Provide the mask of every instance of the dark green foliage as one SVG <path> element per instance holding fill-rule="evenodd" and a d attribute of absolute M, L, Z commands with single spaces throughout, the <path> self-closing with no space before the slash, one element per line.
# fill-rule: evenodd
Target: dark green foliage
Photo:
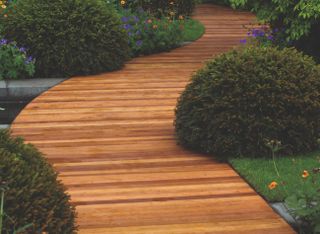
<path fill-rule="evenodd" d="M 320 20 L 319 22 L 311 26 L 310 33 L 306 35 L 305 35 L 301 38 L 298 41 L 294 42 L 294 46 L 305 53 L 314 57 L 319 64 L 320 62 Z"/>
<path fill-rule="evenodd" d="M 195 0 L 127 0 L 125 5 L 123 6 L 130 8 L 134 10 L 139 8 L 143 8 L 143 9 L 152 13 L 157 16 L 166 15 L 172 15 L 169 13 L 174 13 L 174 15 L 178 17 L 180 15 L 187 16 L 191 15 L 194 9 L 196 4 L 199 1 Z"/>
<path fill-rule="evenodd" d="M 305 56 L 293 49 L 279 50 L 275 48 L 261 48 L 249 47 L 238 50 L 233 50 L 214 59 L 196 74 L 180 98 L 176 110 L 176 132 L 180 143 L 190 148 L 223 157 L 233 155 L 265 156 L 271 153 L 265 145 L 265 139 L 281 140 L 283 147 L 282 154 L 287 154 L 311 151 L 317 148 L 317 141 L 320 131 L 320 69 L 310 57 Z"/>
<path fill-rule="evenodd" d="M 42 231 L 46 231 L 50 234 L 66 234 L 75 233 L 75 223 L 74 225 L 75 213 L 74 209 L 69 202 L 70 197 L 66 195 L 64 186 L 57 180 L 57 175 L 50 164 L 46 161 L 41 153 L 33 146 L 29 144 L 24 144 L 22 139 L 10 137 L 9 132 L 1 130 L 0 133 L 0 181 L 5 182 L 10 189 L 5 193 L 4 210 L 8 216 L 4 217 L 4 225 L 3 234 L 12 233 L 14 229 L 19 228 L 31 223 L 33 227 L 29 229 L 27 233 L 38 233 Z"/>
<path fill-rule="evenodd" d="M 83 74 L 90 74 L 119 69 L 128 57 L 128 49 L 127 36 L 123 29 L 118 16 L 114 9 L 101 0 L 58 0 L 54 1 L 46 0 L 25 0 L 16 2 L 16 12 L 3 20 L 5 39 L 14 40 L 21 46 L 28 48 L 30 53 L 36 60 L 36 75 L 48 77 L 62 77 Z"/>
<path fill-rule="evenodd" d="M 211 3 L 221 5 L 228 6 L 232 5 L 231 4 L 229 0 L 204 0 L 201 2 L 206 3 Z"/>

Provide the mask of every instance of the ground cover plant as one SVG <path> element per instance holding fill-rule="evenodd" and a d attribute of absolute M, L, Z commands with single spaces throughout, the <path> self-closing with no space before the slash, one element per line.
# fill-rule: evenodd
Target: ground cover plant
<path fill-rule="evenodd" d="M 203 24 L 199 21 L 197 20 L 189 19 L 185 21 L 184 20 L 182 25 L 183 29 L 183 41 L 186 42 L 191 42 L 196 40 L 200 38 L 205 32 L 205 28 Z"/>
<path fill-rule="evenodd" d="M 6 216 L 3 216 L 2 233 L 11 233 L 19 228 L 30 225 L 27 233 L 38 233 L 46 232 L 50 234 L 63 233 L 74 233 L 76 229 L 75 224 L 75 212 L 70 203 L 70 197 L 65 192 L 65 188 L 57 179 L 57 174 L 52 167 L 38 150 L 34 146 L 24 143 L 22 139 L 11 137 L 8 131 L 0 130 L 0 179 L 1 189 L 5 184 L 6 188 L 3 204 L 4 204 L 3 210 Z"/>
<path fill-rule="evenodd" d="M 311 181 L 301 180 L 303 172 L 306 170 L 311 173 L 315 168 L 319 168 L 320 164 L 320 151 L 316 151 L 311 153 L 287 156 L 279 155 L 275 158 L 276 165 L 280 175 L 280 178 L 274 168 L 274 160 L 270 157 L 255 158 L 249 157 L 231 158 L 229 161 L 234 168 L 254 187 L 256 191 L 265 197 L 269 202 L 280 202 L 285 200 L 288 195 L 293 194 L 298 190 L 303 190 L 308 191 L 316 186 Z M 320 186 L 320 179 L 315 182 Z M 276 182 L 276 183 L 273 189 L 272 182 Z"/>
<path fill-rule="evenodd" d="M 285 202 L 288 210 L 296 220 L 299 229 L 299 233 L 307 234 L 312 233 L 319 233 L 320 223 L 319 217 L 320 211 L 320 152 L 316 151 L 311 153 L 299 155 L 285 156 L 279 155 L 273 158 L 250 158 L 246 157 L 240 158 L 232 158 L 229 162 L 250 184 L 259 193 L 270 202 Z"/>

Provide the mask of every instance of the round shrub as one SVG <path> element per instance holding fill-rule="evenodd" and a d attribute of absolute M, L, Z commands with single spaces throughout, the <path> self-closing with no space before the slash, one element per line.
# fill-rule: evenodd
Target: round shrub
<path fill-rule="evenodd" d="M 320 69 L 311 58 L 302 54 L 293 49 L 279 50 L 275 48 L 269 48 L 247 47 L 220 55 L 211 61 L 202 69 L 196 73 L 177 103 L 175 127 L 178 139 L 181 144 L 195 150 L 213 154 L 219 158 L 224 159 L 229 156 L 243 155 L 248 156 L 264 156 L 270 154 L 270 150 L 266 145 L 266 141 L 276 140 L 282 142 L 282 154 L 300 153 L 316 149 L 320 131 Z"/>
<path fill-rule="evenodd" d="M 118 69 L 121 67 L 128 56 L 128 38 L 121 25 L 119 17 L 113 8 L 101 0 L 58 0 L 54 1 L 46 0 L 23 0 L 16 3 L 15 12 L 2 19 L 4 27 L 4 35 L 6 39 L 17 41 L 18 45 L 29 49 L 29 54 L 36 59 L 36 76 L 55 77 L 91 74 Z"/>
<path fill-rule="evenodd" d="M 65 188 L 57 179 L 57 175 L 50 164 L 46 161 L 41 153 L 33 146 L 29 144 L 24 144 L 23 140 L 19 138 L 12 138 L 8 132 L 2 130 L 0 133 L 0 183 L 5 183 L 8 189 L 5 193 L 4 208 L 5 213 L 2 233 L 10 233 L 29 224 L 33 225 L 29 228 L 26 233 L 39 233 L 46 232 L 50 234 L 64 233 L 65 234 L 75 233 L 76 228 L 74 223 L 75 219 L 75 210 L 70 204 L 70 197 L 65 192 Z"/>

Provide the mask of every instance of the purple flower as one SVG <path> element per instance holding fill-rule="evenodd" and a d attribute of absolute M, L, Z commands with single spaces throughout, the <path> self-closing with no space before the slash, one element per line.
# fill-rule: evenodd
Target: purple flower
<path fill-rule="evenodd" d="M 26 48 L 22 47 L 18 49 L 20 50 L 19 51 L 23 53 L 27 52 L 26 51 Z"/>
<path fill-rule="evenodd" d="M 271 35 L 270 34 L 267 38 L 269 39 L 267 40 L 273 40 L 273 36 Z"/>
<path fill-rule="evenodd" d="M 123 28 L 126 30 L 129 30 L 133 27 L 129 24 L 125 24 L 124 26 L 123 24 Z"/>
<path fill-rule="evenodd" d="M 142 44 L 142 40 L 138 40 L 136 43 L 136 45 L 140 47 Z"/>
<path fill-rule="evenodd" d="M 128 20 L 128 17 L 125 17 L 125 16 L 121 18 L 121 21 L 125 23 L 128 22 L 129 18 Z"/>
<path fill-rule="evenodd" d="M 4 39 L 1 39 L 0 41 L 0 45 L 4 45 L 8 44 L 8 40 Z"/>
<path fill-rule="evenodd" d="M 32 56 L 28 56 L 25 61 L 26 64 L 28 64 L 32 62 L 33 61 L 33 57 Z"/>
<path fill-rule="evenodd" d="M 240 41 L 241 44 L 246 44 L 247 42 L 247 40 L 245 39 L 243 39 L 241 40 Z"/>

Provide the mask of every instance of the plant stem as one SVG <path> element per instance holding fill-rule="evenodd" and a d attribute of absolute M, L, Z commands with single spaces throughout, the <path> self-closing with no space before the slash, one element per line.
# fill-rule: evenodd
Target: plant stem
<path fill-rule="evenodd" d="M 279 178 L 280 177 L 281 177 L 276 164 L 275 161 L 275 155 L 274 151 L 272 151 L 272 155 L 274 167 L 276 172 Z"/>

